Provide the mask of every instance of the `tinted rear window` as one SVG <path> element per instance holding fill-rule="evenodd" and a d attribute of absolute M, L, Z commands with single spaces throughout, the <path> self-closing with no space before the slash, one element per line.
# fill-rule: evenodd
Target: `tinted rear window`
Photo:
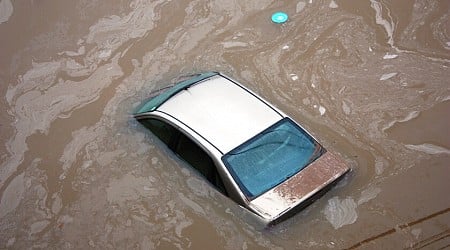
<path fill-rule="evenodd" d="M 258 196 L 281 183 L 298 172 L 325 152 L 325 150 L 305 131 L 288 118 L 284 118 L 255 137 L 234 149 L 221 158 L 246 196 L 251 199 Z"/>

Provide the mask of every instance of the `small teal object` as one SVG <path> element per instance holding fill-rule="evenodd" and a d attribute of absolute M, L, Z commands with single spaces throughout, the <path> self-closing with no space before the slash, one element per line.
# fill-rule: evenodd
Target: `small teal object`
<path fill-rule="evenodd" d="M 282 12 L 277 12 L 273 14 L 271 20 L 275 23 L 279 23 L 277 24 L 285 23 L 288 19 L 288 15 L 286 13 Z"/>

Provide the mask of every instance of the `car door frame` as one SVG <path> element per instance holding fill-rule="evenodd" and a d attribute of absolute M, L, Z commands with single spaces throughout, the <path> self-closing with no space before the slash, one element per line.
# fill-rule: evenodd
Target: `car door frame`
<path fill-rule="evenodd" d="M 205 177 L 204 179 L 209 183 L 220 193 L 230 198 L 239 204 L 243 206 L 248 207 L 249 201 L 240 189 L 230 173 L 228 171 L 221 159 L 223 155 L 212 143 L 206 140 L 195 131 L 183 123 L 179 121 L 171 116 L 161 111 L 156 110 L 151 112 L 141 114 L 135 117 L 138 121 L 146 119 L 155 119 L 168 124 L 175 128 L 177 132 L 181 133 L 191 140 L 205 152 L 213 161 L 217 171 L 224 185 L 227 194 L 226 195 L 221 192 L 209 181 Z M 174 150 L 168 146 L 170 150 L 176 154 Z M 177 155 L 178 158 L 182 159 L 182 158 Z M 195 169 L 192 165 L 191 167 Z"/>

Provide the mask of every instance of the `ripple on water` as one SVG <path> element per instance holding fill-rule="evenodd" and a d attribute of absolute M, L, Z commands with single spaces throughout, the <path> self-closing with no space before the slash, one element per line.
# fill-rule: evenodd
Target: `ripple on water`
<path fill-rule="evenodd" d="M 438 103 L 426 110 L 420 112 L 416 111 L 411 112 L 405 119 L 401 119 L 393 122 L 385 129 L 385 131 L 389 137 L 404 143 L 407 148 L 430 154 L 437 154 L 444 153 L 448 154 L 450 146 L 450 137 L 448 136 L 448 124 L 450 124 L 450 116 L 448 115 L 450 111 L 450 101 L 449 100 Z"/>
<path fill-rule="evenodd" d="M 130 174 L 126 174 L 120 178 L 111 180 L 107 189 L 106 188 L 107 199 L 110 203 L 115 204 L 123 204 L 127 201 L 132 200 L 138 200 L 144 197 L 150 199 L 156 196 L 160 193 L 157 188 L 152 187 L 153 184 L 151 183 L 149 178 L 141 177 L 136 177 Z"/>

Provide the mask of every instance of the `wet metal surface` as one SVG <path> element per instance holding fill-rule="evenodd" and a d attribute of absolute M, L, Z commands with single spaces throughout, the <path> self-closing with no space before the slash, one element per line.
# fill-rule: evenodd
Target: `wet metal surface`
<path fill-rule="evenodd" d="M 271 219 L 274 217 L 279 217 L 284 213 L 288 213 L 287 208 L 302 207 L 306 206 L 306 200 L 313 197 L 315 195 L 317 196 L 320 191 L 330 185 L 350 170 L 346 163 L 338 156 L 330 152 L 325 152 L 325 153 L 301 171 L 286 181 L 275 188 L 252 200 L 251 204 L 255 206 L 257 210 L 262 211 L 265 216 Z"/>
<path fill-rule="evenodd" d="M 67 1 L 22 1 L 0 0 L 0 248 L 34 249 L 126 249 L 187 249 L 303 249 L 414 248 L 441 249 L 450 246 L 450 140 L 449 128 L 450 72 L 450 2 L 430 0 L 402 1 L 373 0 L 227 1 Z M 262 230 L 253 225 L 245 212 L 212 188 L 184 163 L 177 160 L 147 131 L 130 118 L 131 112 L 151 91 L 169 85 L 164 81 L 181 75 L 210 70 L 222 71 L 243 83 L 300 122 L 328 149 L 339 153 L 355 170 L 340 184 L 299 214 L 273 228 Z M 270 16 L 276 11 L 286 12 L 290 19 L 282 25 L 271 23 Z"/>

